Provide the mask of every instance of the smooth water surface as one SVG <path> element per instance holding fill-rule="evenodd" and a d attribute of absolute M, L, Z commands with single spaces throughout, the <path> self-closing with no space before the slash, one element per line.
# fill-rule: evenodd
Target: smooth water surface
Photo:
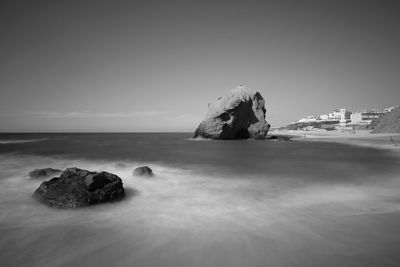
<path fill-rule="evenodd" d="M 137 134 L 94 134 L 0 134 L 0 262 L 6 266 L 398 266 L 400 262 L 398 250 L 400 246 L 400 202 L 400 159 L 394 152 L 333 143 L 292 141 L 288 142 L 243 140 L 239 141 L 222 141 L 190 140 L 191 134 Z M 28 179 L 27 173 L 33 169 L 48 167 L 63 169 L 74 166 L 95 171 L 103 170 L 119 175 L 123 180 L 127 195 L 124 201 L 73 210 L 51 209 L 33 200 L 30 196 L 43 180 Z M 150 179 L 132 176 L 132 169 L 145 164 L 152 168 L 156 176 Z"/>

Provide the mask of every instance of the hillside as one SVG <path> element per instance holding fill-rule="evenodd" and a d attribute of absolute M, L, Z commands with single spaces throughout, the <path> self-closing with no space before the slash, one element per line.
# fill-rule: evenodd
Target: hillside
<path fill-rule="evenodd" d="M 296 130 L 311 126 L 315 128 L 317 128 L 329 130 L 333 130 L 335 129 L 335 125 L 338 125 L 338 122 L 334 121 L 325 121 L 321 122 L 300 122 L 292 123 L 284 127 L 279 128 L 281 129 L 290 130 Z"/>
<path fill-rule="evenodd" d="M 400 108 L 397 108 L 381 117 L 380 121 L 379 122 L 376 126 L 372 133 L 400 133 Z"/>

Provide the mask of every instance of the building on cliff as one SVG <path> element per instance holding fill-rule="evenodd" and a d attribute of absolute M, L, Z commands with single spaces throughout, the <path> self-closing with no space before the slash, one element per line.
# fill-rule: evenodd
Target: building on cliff
<path fill-rule="evenodd" d="M 372 121 L 380 118 L 387 113 L 388 113 L 397 108 L 399 106 L 388 107 L 390 108 L 380 109 L 365 109 L 354 113 L 350 115 L 351 120 L 351 124 L 370 124 Z"/>

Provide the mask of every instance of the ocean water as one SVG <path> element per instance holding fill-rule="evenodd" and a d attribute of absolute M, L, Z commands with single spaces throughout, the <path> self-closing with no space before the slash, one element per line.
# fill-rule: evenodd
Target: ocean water
<path fill-rule="evenodd" d="M 398 152 L 324 142 L 308 142 L 296 141 L 286 142 L 246 140 L 226 141 L 192 140 L 190 134 L 162 133 L 92 134 L 0 134 L 0 266 L 252 266 L 400 266 L 400 159 Z M 30 170 L 45 167 L 59 168 L 76 167 L 96 171 L 108 171 L 122 177 L 127 196 L 123 201 L 78 209 L 52 209 L 37 202 L 30 196 L 43 180 L 27 178 Z M 131 170 L 142 165 L 149 165 L 156 175 L 152 178 L 134 177 Z"/>

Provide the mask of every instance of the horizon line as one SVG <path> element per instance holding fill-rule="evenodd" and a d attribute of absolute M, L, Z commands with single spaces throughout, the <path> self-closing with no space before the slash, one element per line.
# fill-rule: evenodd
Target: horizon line
<path fill-rule="evenodd" d="M 0 134 L 11 134 L 30 133 L 77 133 L 191 133 L 195 131 L 9 131 L 11 132 L 5 131 L 0 131 Z"/>

